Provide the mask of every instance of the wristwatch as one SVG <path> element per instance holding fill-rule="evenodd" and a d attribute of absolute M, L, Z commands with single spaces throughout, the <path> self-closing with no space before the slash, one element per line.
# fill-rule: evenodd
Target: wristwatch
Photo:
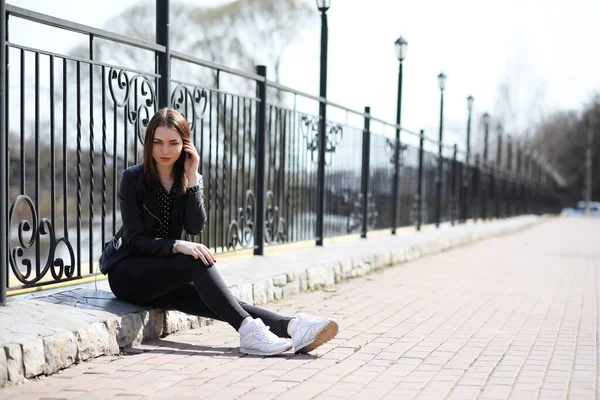
<path fill-rule="evenodd" d="M 180 243 L 180 240 L 175 240 L 172 247 L 172 253 L 174 254 L 178 253 L 177 247 Z"/>

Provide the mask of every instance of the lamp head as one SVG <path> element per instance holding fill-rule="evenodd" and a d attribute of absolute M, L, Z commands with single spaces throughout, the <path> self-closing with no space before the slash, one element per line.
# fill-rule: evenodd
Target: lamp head
<path fill-rule="evenodd" d="M 324 12 L 325 12 L 329 9 L 331 4 L 331 0 L 316 0 L 317 7 L 319 11 Z"/>
<path fill-rule="evenodd" d="M 397 58 L 401 62 L 403 61 L 406 55 L 407 46 L 407 42 L 401 35 L 395 42 L 395 46 Z"/>
<path fill-rule="evenodd" d="M 442 91 L 445 89 L 445 85 L 447 77 L 442 71 L 438 76 L 438 82 L 440 90 Z"/>

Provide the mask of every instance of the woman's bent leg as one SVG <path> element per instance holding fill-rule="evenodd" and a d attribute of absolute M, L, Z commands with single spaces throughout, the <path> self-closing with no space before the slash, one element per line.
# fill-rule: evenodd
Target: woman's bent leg
<path fill-rule="evenodd" d="M 120 299 L 137 304 L 159 306 L 170 305 L 174 308 L 195 315 L 212 316 L 207 314 L 207 310 L 211 312 L 220 319 L 228 323 L 237 330 L 240 326 L 242 321 L 249 316 L 229 290 L 215 268 L 206 267 L 202 262 L 189 256 L 181 254 L 169 257 L 158 257 L 138 256 L 127 258 L 113 267 L 109 274 L 109 283 L 114 294 Z M 189 289 L 180 288 L 184 286 L 189 286 L 189 282 L 193 283 L 201 301 L 194 301 Z M 188 305 L 187 301 L 194 302 Z"/>
<path fill-rule="evenodd" d="M 179 287 L 152 300 L 150 305 L 154 307 L 169 310 L 175 310 L 183 312 L 187 314 L 199 316 L 219 320 L 223 320 L 220 316 L 213 312 L 203 301 L 194 285 L 190 282 Z"/>

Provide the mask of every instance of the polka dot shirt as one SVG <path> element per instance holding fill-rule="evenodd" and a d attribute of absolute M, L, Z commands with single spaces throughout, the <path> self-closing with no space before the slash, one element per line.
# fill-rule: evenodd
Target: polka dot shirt
<path fill-rule="evenodd" d="M 169 238 L 169 230 L 170 216 L 179 186 L 179 182 L 174 182 L 171 189 L 168 193 L 165 188 L 161 186 L 157 191 L 160 209 L 160 218 L 161 224 L 155 237 L 164 238 Z M 187 189 L 185 193 L 195 193 L 199 191 L 199 185 Z"/>
<path fill-rule="evenodd" d="M 173 183 L 171 190 L 168 193 L 165 188 L 161 186 L 157 191 L 158 198 L 160 207 L 160 218 L 161 224 L 158 231 L 156 236 L 162 238 L 168 238 L 170 217 L 171 211 L 173 207 L 173 203 L 178 189 L 178 183 Z"/>

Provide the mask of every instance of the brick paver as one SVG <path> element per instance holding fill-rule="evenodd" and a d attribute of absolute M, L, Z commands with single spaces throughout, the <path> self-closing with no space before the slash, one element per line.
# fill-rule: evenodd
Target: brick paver
<path fill-rule="evenodd" d="M 295 355 L 291 352 L 277 357 L 263 358 L 239 354 L 237 332 L 221 322 L 145 344 L 120 357 L 104 357 L 80 364 L 53 376 L 0 390 L 0 399 L 97 399 L 114 397 L 131 399 L 198 398 L 291 399 L 306 398 L 333 399 L 418 398 L 477 399 L 598 398 L 599 372 L 598 332 L 600 327 L 598 315 L 600 282 L 600 220 L 572 219 L 554 219 L 525 231 L 433 256 L 319 291 L 298 295 L 266 307 L 289 315 L 299 311 L 337 317 L 341 329 L 338 337 L 309 355 Z"/>

